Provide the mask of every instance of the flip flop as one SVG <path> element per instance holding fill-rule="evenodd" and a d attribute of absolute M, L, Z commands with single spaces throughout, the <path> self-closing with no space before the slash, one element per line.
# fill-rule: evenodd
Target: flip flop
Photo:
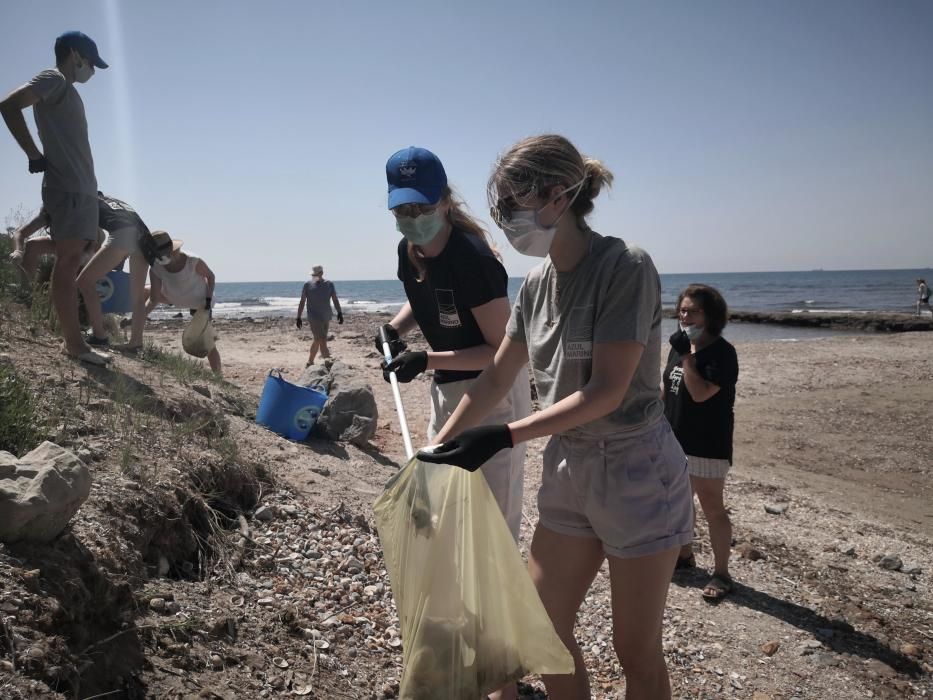
<path fill-rule="evenodd" d="M 727 574 L 714 574 L 703 589 L 702 594 L 703 598 L 711 602 L 718 602 L 725 598 L 733 589 L 733 579 Z"/>
<path fill-rule="evenodd" d="M 104 367 L 112 361 L 112 357 L 103 355 L 90 350 L 75 355 L 68 352 L 63 344 L 60 350 L 61 354 L 73 359 L 95 366 Z"/>

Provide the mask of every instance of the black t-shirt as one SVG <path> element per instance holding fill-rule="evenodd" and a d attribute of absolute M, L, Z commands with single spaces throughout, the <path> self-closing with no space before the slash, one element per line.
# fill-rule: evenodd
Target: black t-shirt
<path fill-rule="evenodd" d="M 665 414 L 686 454 L 701 457 L 732 460 L 734 417 L 735 389 L 739 371 L 736 351 L 728 341 L 720 337 L 696 353 L 696 366 L 699 373 L 706 380 L 720 387 L 719 391 L 705 402 L 697 403 L 691 398 L 683 377 L 683 356 L 671 348 L 663 378 L 665 393 Z"/>
<path fill-rule="evenodd" d="M 139 216 L 131 206 L 122 201 L 98 192 L 99 214 L 99 227 L 109 232 L 113 232 L 125 228 L 134 228 L 141 233 L 149 231 L 145 224 Z"/>
<path fill-rule="evenodd" d="M 445 249 L 435 258 L 425 258 L 426 279 L 418 283 L 416 270 L 408 258 L 407 242 L 403 237 L 398 246 L 399 265 L 398 278 L 402 281 L 415 318 L 431 349 L 435 351 L 461 350 L 485 344 L 485 339 L 471 309 L 481 306 L 497 298 L 507 297 L 508 278 L 504 267 L 483 239 L 454 228 Z M 473 378 L 479 375 L 480 371 L 435 370 L 434 379 L 439 384 Z"/>

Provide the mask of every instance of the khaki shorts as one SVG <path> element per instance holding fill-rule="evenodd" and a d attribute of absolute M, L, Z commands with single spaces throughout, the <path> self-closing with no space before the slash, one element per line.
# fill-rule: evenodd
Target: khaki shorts
<path fill-rule="evenodd" d="M 551 438 L 544 452 L 542 482 L 538 495 L 539 525 L 560 534 L 600 540 L 606 553 L 614 557 L 629 558 L 649 555 L 690 543 L 693 537 L 693 500 L 687 469 L 687 460 L 666 419 L 662 418 L 635 435 L 609 436 L 604 440 L 572 438 L 556 435 Z"/>
<path fill-rule="evenodd" d="M 312 333 L 314 340 L 322 340 L 326 341 L 327 339 L 329 328 L 329 321 L 309 319 L 308 320 L 309 327 Z"/>
<path fill-rule="evenodd" d="M 76 240 L 95 241 L 98 236 L 98 201 L 96 195 L 78 194 L 43 188 L 42 193 L 43 206 L 50 222 L 50 236 L 53 241 Z"/>
<path fill-rule="evenodd" d="M 481 470 L 501 510 L 513 537 L 518 541 L 522 515 L 525 443 L 514 448 L 501 450 L 482 466 Z M 432 440 L 456 408 L 475 380 L 470 379 L 442 384 L 431 383 L 432 410 L 427 432 L 428 439 Z M 519 374 L 510 392 L 487 416 L 482 425 L 508 423 L 531 414 L 530 387 L 527 371 L 522 370 Z"/>

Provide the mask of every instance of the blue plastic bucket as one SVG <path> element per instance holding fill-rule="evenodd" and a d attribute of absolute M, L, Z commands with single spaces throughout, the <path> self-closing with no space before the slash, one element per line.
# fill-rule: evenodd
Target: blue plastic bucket
<path fill-rule="evenodd" d="M 327 394 L 322 391 L 293 384 L 285 380 L 276 372 L 270 372 L 264 386 L 256 416 L 256 423 L 278 434 L 295 441 L 305 441 L 327 401 Z"/>
<path fill-rule="evenodd" d="M 130 274 L 119 270 L 113 270 L 98 281 L 96 287 L 101 304 L 102 312 L 107 313 L 124 314 L 132 311 L 132 303 L 130 291 Z"/>

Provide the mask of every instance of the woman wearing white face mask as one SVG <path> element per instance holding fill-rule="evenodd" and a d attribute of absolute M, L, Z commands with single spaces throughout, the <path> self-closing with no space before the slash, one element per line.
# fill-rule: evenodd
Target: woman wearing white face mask
<path fill-rule="evenodd" d="M 508 277 L 484 230 L 465 210 L 464 206 L 453 196 L 441 161 L 427 149 L 409 147 L 394 154 L 387 162 L 388 206 L 403 237 L 398 246 L 398 278 L 403 282 L 408 300 L 396 317 L 384 327 L 392 341 L 394 360 L 382 369 L 388 382 L 388 371 L 395 371 L 400 382 L 408 382 L 426 370 L 435 371 L 431 385 L 432 413 L 427 435 L 431 440 L 483 369 L 490 364 L 504 335 L 510 307 L 507 292 Z M 521 518 L 524 447 L 503 452 L 484 473 L 516 540 Z M 530 387 L 525 376 L 517 378 L 490 411 L 497 422 L 519 418 L 530 413 Z M 427 351 L 406 351 L 399 337 L 418 325 L 431 349 Z M 376 345 L 382 351 L 377 334 Z"/>
<path fill-rule="evenodd" d="M 627 698 L 670 698 L 670 688 L 661 645 L 661 622 L 670 579 L 680 547 L 692 539 L 692 502 L 684 455 L 665 419 L 658 391 L 661 311 L 659 277 L 649 256 L 642 250 L 592 231 L 585 221 L 601 188 L 611 182 L 612 174 L 598 161 L 585 158 L 562 136 L 546 135 L 526 139 L 512 147 L 498 162 L 488 184 L 493 216 L 515 248 L 529 255 L 548 255 L 544 262 L 529 273 L 515 303 L 506 333 L 492 366 L 483 372 L 436 438 L 442 444 L 431 453 L 418 453 L 422 460 L 476 469 L 499 450 L 542 436 L 552 436 L 544 453 L 542 483 L 538 496 L 539 519 L 529 553 L 529 570 L 558 634 L 576 659 L 573 676 L 545 676 L 549 698 L 590 698 L 587 674 L 573 631 L 577 613 L 603 561 L 608 558 L 612 594 L 614 646 L 623 663 Z M 524 419 L 475 428 L 509 386 L 529 358 L 542 410 Z"/>
<path fill-rule="evenodd" d="M 712 601 L 720 600 L 732 590 L 733 584 L 728 568 L 733 528 L 723 502 L 725 479 L 732 460 L 735 390 L 739 370 L 736 350 L 720 335 L 728 319 L 726 302 L 717 290 L 705 285 L 695 284 L 687 287 L 678 297 L 677 307 L 681 328 L 670 337 L 671 350 L 663 377 L 665 414 L 688 458 L 690 480 L 708 522 L 710 541 L 714 556 L 713 575 L 702 591 L 703 598 Z M 696 565 L 691 545 L 684 545 L 678 559 L 677 568 L 691 568 Z"/>

